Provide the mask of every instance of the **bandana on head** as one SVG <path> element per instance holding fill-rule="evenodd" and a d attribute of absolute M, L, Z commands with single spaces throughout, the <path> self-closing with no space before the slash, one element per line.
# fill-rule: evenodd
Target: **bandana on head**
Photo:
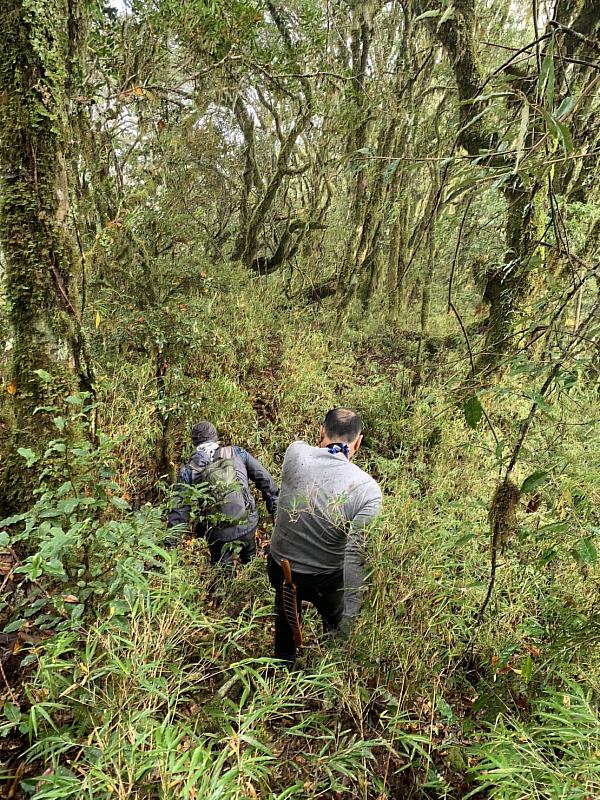
<path fill-rule="evenodd" d="M 213 461 L 215 452 L 219 449 L 219 442 L 205 442 L 200 444 L 196 448 L 196 452 L 203 452 Z"/>
<path fill-rule="evenodd" d="M 205 420 L 197 423 L 192 427 L 191 436 L 193 445 L 198 445 L 207 442 L 214 442 L 218 439 L 216 427 L 210 422 Z"/>

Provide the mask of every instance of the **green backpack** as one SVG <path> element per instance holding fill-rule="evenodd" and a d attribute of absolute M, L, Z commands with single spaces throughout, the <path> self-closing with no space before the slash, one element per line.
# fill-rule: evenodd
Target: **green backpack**
<path fill-rule="evenodd" d="M 206 484 L 210 497 L 203 509 L 203 513 L 212 528 L 227 528 L 242 524 L 247 521 L 249 514 L 249 504 L 248 490 L 241 483 L 236 466 L 236 457 L 233 447 L 220 447 L 215 453 L 211 463 L 199 470 L 190 463 L 192 485 Z"/>

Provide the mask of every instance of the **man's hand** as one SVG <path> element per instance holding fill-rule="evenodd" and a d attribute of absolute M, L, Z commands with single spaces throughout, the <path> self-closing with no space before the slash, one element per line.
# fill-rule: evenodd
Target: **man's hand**
<path fill-rule="evenodd" d="M 353 629 L 356 618 L 343 615 L 338 626 L 334 632 L 334 637 L 339 640 L 346 641 L 349 639 Z"/>
<path fill-rule="evenodd" d="M 277 504 L 278 498 L 275 496 L 271 496 L 266 498 L 266 504 L 267 510 L 274 522 L 276 516 L 277 510 Z"/>

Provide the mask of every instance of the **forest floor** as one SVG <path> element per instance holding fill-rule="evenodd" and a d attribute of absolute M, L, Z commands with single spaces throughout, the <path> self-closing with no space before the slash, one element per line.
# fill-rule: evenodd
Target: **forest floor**
<path fill-rule="evenodd" d="M 164 509 L 146 501 L 156 493 L 151 462 L 159 442 L 143 432 L 157 430 L 156 407 L 140 401 L 152 388 L 152 373 L 142 366 L 114 369 L 103 385 L 100 421 L 111 437 L 88 449 L 56 434 L 65 447 L 46 454 L 44 488 L 33 509 L 4 527 L 38 543 L 33 554 L 20 542 L 3 550 L 2 662 L 3 720 L 0 724 L 3 796 L 14 798 L 202 798 L 395 800 L 399 798 L 592 798 L 600 796 L 600 730 L 596 700 L 600 682 L 596 598 L 599 575 L 595 549 L 600 468 L 596 435 L 586 421 L 593 418 L 594 398 L 583 392 L 548 406 L 543 423 L 533 430 L 519 468 L 519 480 L 541 473 L 535 494 L 525 495 L 517 511 L 518 524 L 500 558 L 493 596 L 480 628 L 477 619 L 490 576 L 488 511 L 497 480 L 499 446 L 481 424 L 472 427 L 453 395 L 465 357 L 443 326 L 416 363 L 418 338 L 367 328 L 348 337 L 331 370 L 329 333 L 314 326 L 309 332 L 275 317 L 260 340 L 229 332 L 227 350 L 202 356 L 203 391 L 170 434 L 173 453 L 184 452 L 189 419 L 196 414 L 214 419 L 224 436 L 247 447 L 277 475 L 287 443 L 297 436 L 312 441 L 323 410 L 342 402 L 362 412 L 366 435 L 358 460 L 384 487 L 384 513 L 368 534 L 369 590 L 358 626 L 348 644 L 322 641 L 316 615 L 306 614 L 306 643 L 294 674 L 272 668 L 273 596 L 264 571 L 270 524 L 260 523 L 261 556 L 228 581 L 208 566 L 205 542 L 189 540 L 175 552 L 163 550 Z M 516 371 L 481 397 L 509 449 L 518 421 L 530 407 Z M 264 327 L 264 310 L 258 302 L 231 326 Z"/>

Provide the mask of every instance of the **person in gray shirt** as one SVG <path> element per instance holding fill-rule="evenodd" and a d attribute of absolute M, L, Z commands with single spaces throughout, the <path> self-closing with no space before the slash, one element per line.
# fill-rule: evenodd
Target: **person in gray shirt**
<path fill-rule="evenodd" d="M 322 618 L 324 631 L 347 637 L 360 610 L 365 576 L 363 551 L 365 528 L 380 512 L 382 496 L 380 488 L 374 479 L 351 462 L 362 441 L 362 424 L 359 415 L 349 409 L 337 408 L 328 412 L 320 429 L 320 442 L 317 448 L 298 440 L 289 446 L 284 457 L 281 486 L 268 566 L 269 579 L 276 592 L 275 657 L 293 666 L 296 655 L 293 631 L 286 618 L 283 606 L 283 591 L 284 575 L 281 565 L 282 560 L 289 560 L 297 593 L 297 605 L 299 617 L 303 600 L 313 603 Z"/>

